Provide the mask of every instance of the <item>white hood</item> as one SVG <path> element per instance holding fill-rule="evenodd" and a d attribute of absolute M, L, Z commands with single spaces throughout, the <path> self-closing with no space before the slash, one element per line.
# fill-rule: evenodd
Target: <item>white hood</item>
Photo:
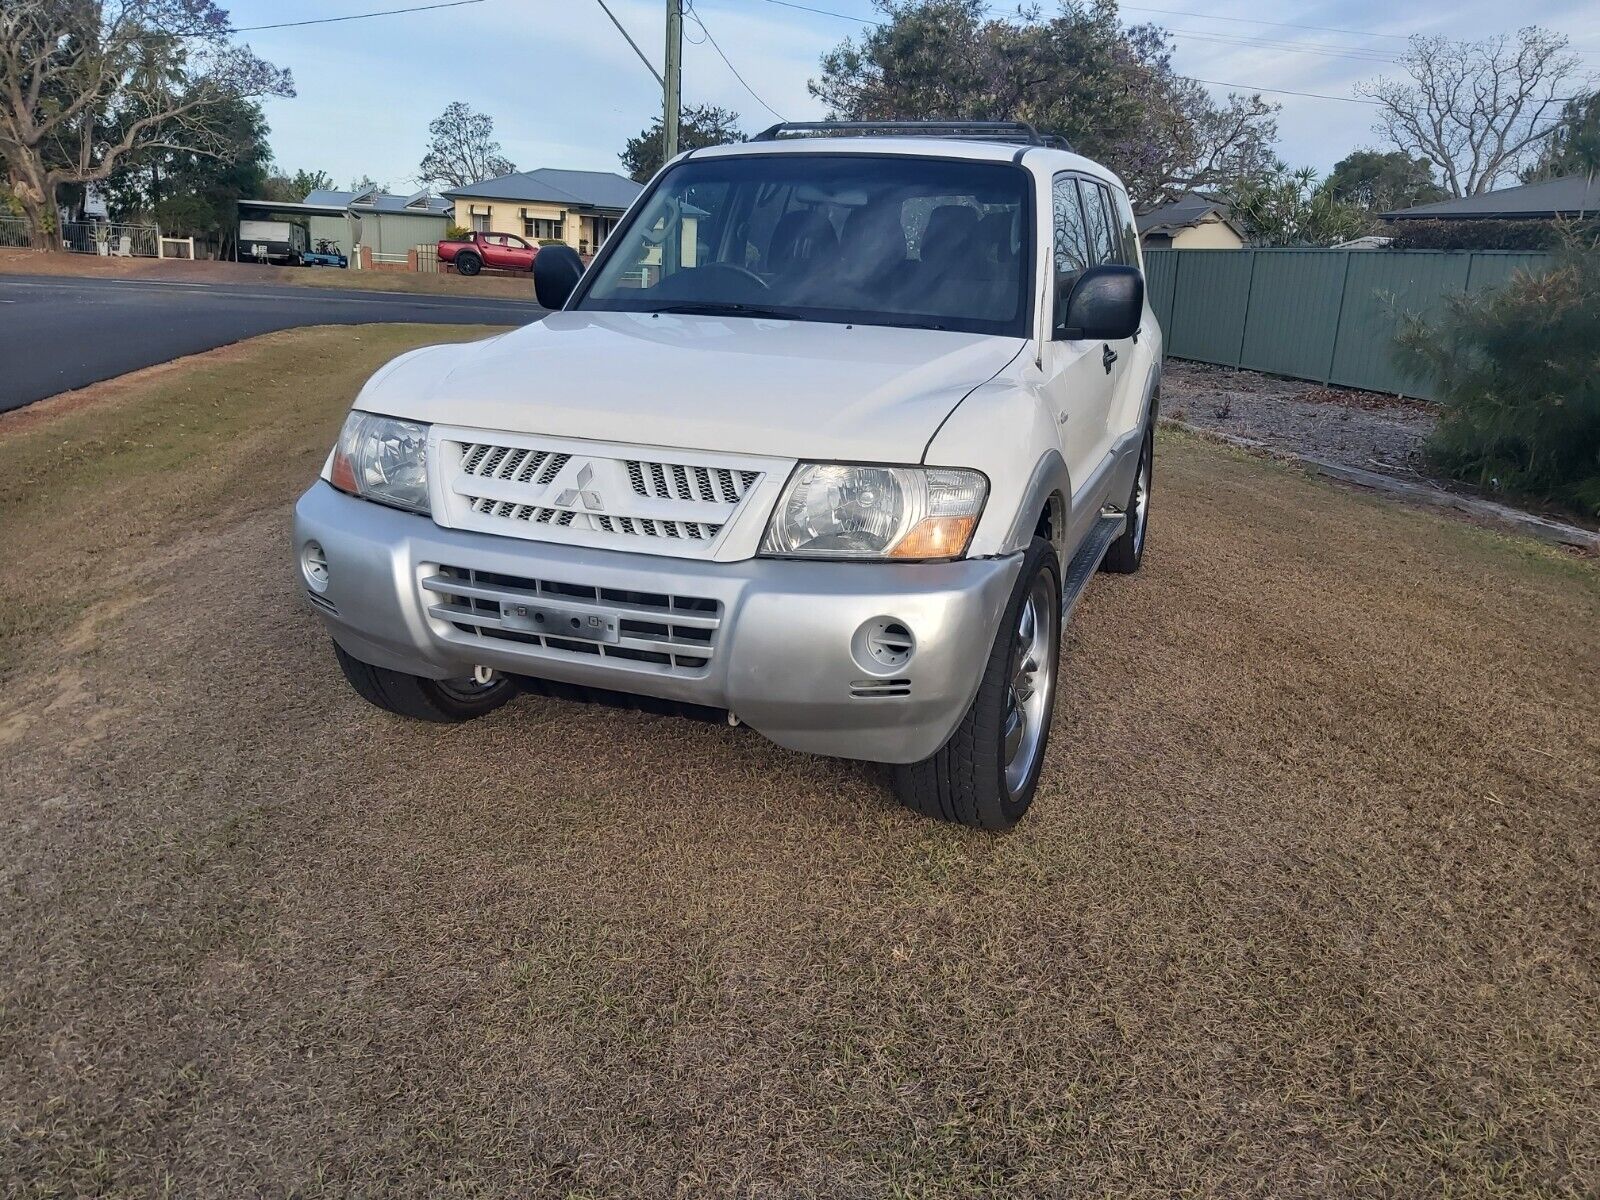
<path fill-rule="evenodd" d="M 927 330 L 760 319 L 567 311 L 485 342 L 431 347 L 399 358 L 371 377 L 355 407 L 407 419 L 519 433 L 804 459 L 917 462 L 940 423 L 970 390 L 995 376 L 1020 351 L 1021 339 Z"/>

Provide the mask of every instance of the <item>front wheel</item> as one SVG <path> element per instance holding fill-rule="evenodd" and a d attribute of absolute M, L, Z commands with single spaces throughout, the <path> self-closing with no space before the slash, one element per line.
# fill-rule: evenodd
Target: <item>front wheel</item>
<path fill-rule="evenodd" d="M 1031 805 L 1043 764 L 1052 721 L 1060 639 L 1061 587 L 1058 563 L 1050 543 L 1035 536 L 1025 554 L 1018 580 L 1001 622 L 972 705 L 943 747 L 927 760 L 893 768 L 893 787 L 902 804 L 924 815 L 987 830 L 1007 830 L 1016 824 Z"/>
<path fill-rule="evenodd" d="M 374 666 L 354 658 L 335 643 L 336 658 L 348 682 L 359 695 L 373 705 L 400 716 L 439 723 L 459 723 L 486 715 L 502 706 L 516 694 L 515 686 L 498 672 L 481 672 L 458 679 L 434 680 Z"/>
<path fill-rule="evenodd" d="M 458 274 L 466 276 L 476 276 L 482 268 L 482 262 L 476 254 L 462 252 L 456 256 L 455 263 Z"/>

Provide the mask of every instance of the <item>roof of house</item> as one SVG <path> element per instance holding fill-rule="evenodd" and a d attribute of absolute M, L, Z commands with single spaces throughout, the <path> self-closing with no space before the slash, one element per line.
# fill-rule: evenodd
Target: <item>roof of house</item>
<path fill-rule="evenodd" d="M 642 190 L 642 185 L 617 173 L 542 168 L 479 182 L 443 193 L 450 198 L 485 198 L 503 200 L 554 203 L 582 207 L 620 211 L 627 208 Z"/>
<path fill-rule="evenodd" d="M 1195 226 L 1214 216 L 1228 224 L 1243 237 L 1243 231 L 1232 221 L 1228 204 L 1196 192 L 1189 192 L 1173 202 L 1156 208 L 1135 218 L 1140 235 L 1166 235 Z"/>
<path fill-rule="evenodd" d="M 449 216 L 452 208 L 451 202 L 426 190 L 403 196 L 369 190 L 362 192 L 317 189 L 307 194 L 301 202 L 308 205 L 369 209 L 378 212 L 407 213 L 417 215 Z"/>
<path fill-rule="evenodd" d="M 1385 220 L 1439 219 L 1550 219 L 1600 211 L 1600 177 L 1591 180 L 1582 175 L 1573 175 L 1424 205 L 1382 214 Z"/>

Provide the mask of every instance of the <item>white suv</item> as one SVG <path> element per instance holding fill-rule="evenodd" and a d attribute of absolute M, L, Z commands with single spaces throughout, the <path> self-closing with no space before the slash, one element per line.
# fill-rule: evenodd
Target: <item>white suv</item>
<path fill-rule="evenodd" d="M 423 348 L 389 362 L 362 388 L 321 476 L 296 506 L 294 544 L 307 597 L 329 626 L 346 678 L 367 701 L 408 717 L 455 722 L 489 713 L 521 690 L 723 717 L 793 749 L 891 764 L 894 791 L 916 811 L 986 829 L 1011 827 L 1031 804 L 1048 739 L 1062 623 L 1097 567 L 1129 573 L 1140 565 L 1148 512 L 1161 334 L 1146 304 L 1137 234 L 1125 190 L 1115 175 L 1023 124 L 829 124 L 774 127 L 750 142 L 684 153 L 659 172 L 586 270 L 565 247 L 542 248 L 534 269 L 544 320 L 484 342 Z"/>

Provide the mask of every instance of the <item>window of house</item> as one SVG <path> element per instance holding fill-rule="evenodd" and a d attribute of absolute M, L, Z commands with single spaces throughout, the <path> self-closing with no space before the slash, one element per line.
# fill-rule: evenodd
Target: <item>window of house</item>
<path fill-rule="evenodd" d="M 490 232 L 489 214 L 487 212 L 481 213 L 473 209 L 470 214 L 470 227 L 474 232 L 481 233 Z"/>
<path fill-rule="evenodd" d="M 561 220 L 531 217 L 525 215 L 523 219 L 524 237 L 535 240 L 564 240 L 564 224 Z"/>

